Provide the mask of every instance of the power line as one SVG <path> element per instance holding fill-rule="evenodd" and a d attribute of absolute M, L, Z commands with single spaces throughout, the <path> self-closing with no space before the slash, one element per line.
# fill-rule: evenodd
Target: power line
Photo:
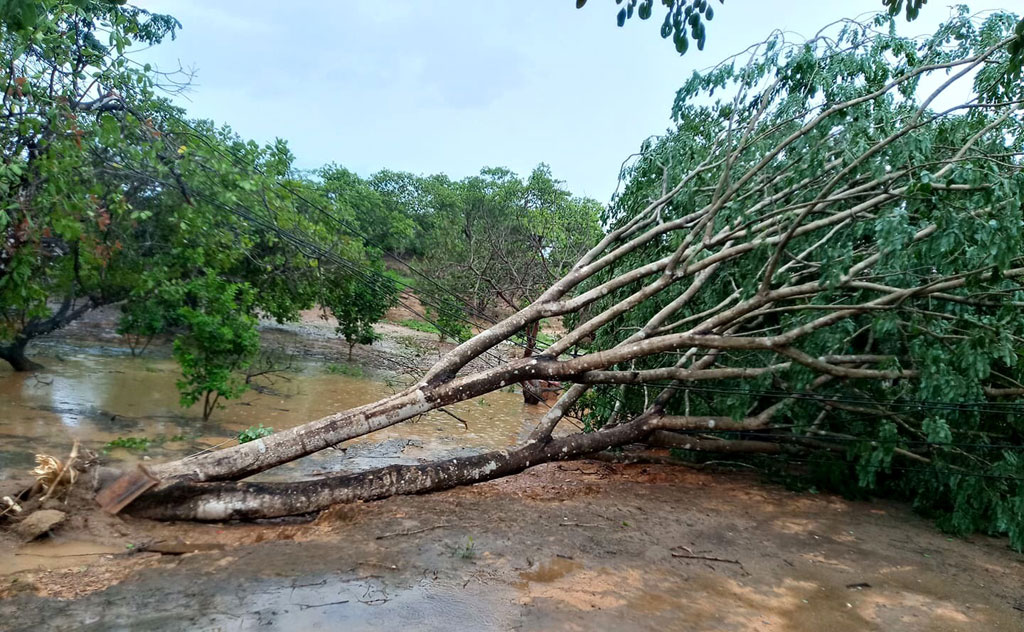
<path fill-rule="evenodd" d="M 253 170 L 287 192 L 305 203 L 338 225 L 344 228 L 367 243 L 372 243 L 372 239 L 356 227 L 332 213 L 319 204 L 279 179 L 270 177 L 257 165 L 245 162 L 241 165 L 234 163 L 240 168 Z M 490 325 L 494 325 L 498 322 L 483 312 L 474 308 L 451 290 L 443 286 L 431 277 L 413 266 L 395 253 L 381 249 L 385 253 L 442 291 L 453 296 L 468 308 L 480 319 Z M 477 324 L 446 305 L 440 304 L 435 300 L 425 300 L 419 289 L 398 279 L 387 277 L 389 281 L 410 290 L 414 290 L 421 302 L 454 319 L 473 327 Z M 244 157 L 240 156 L 229 148 L 222 148 L 219 143 L 212 142 L 208 136 L 187 121 L 170 113 L 169 116 L 190 130 L 212 150 L 223 157 L 227 157 L 225 151 L 237 161 L 243 161 Z M 403 307 L 455 340 L 460 339 L 457 334 L 440 326 L 438 322 L 429 319 L 425 314 L 421 314 L 399 299 Z M 504 341 L 527 350 L 530 346 L 511 337 Z M 539 340 L 534 341 L 534 350 L 542 353 L 547 347 Z M 370 270 L 370 274 L 380 274 Z M 505 362 L 503 357 L 498 362 Z M 500 357 L 492 353 L 492 357 Z"/>
<path fill-rule="evenodd" d="M 1024 477 L 974 472 L 966 472 L 948 467 L 939 466 L 931 467 L 911 467 L 892 465 L 878 465 L 845 461 L 831 461 L 831 463 L 841 463 L 846 465 L 884 472 L 895 471 L 934 475 L 941 473 L 968 478 L 977 478 L 997 480 L 1004 480 L 1018 482 L 1024 482 Z M 757 455 L 761 459 L 779 461 L 788 464 L 812 464 L 821 465 L 830 463 L 829 461 L 825 461 L 803 458 L 794 458 L 783 455 Z"/>
<path fill-rule="evenodd" d="M 993 402 L 943 402 L 936 400 L 886 400 L 832 395 L 803 391 L 777 391 L 750 389 L 731 389 L 727 387 L 712 387 L 681 385 L 669 383 L 650 382 L 642 385 L 669 389 L 718 394 L 733 394 L 807 400 L 814 401 L 858 404 L 962 412 L 985 412 L 1003 414 L 1024 414 L 1024 403 L 1009 402 L 1005 403 Z"/>
<path fill-rule="evenodd" d="M 296 247 L 301 253 L 303 249 L 311 250 L 319 257 L 341 266 L 352 274 L 364 280 L 374 291 L 383 292 L 383 283 L 398 283 L 395 279 L 360 267 L 357 263 L 348 260 L 316 243 L 284 229 L 272 222 L 255 214 L 248 208 L 244 211 L 230 206 L 198 190 L 191 190 L 190 194 L 216 207 L 226 210 L 247 222 L 275 235 Z M 426 315 L 422 314 L 400 299 L 396 299 L 403 307 L 432 325 L 440 332 L 457 340 L 457 334 L 430 320 Z M 175 184 L 166 182 L 139 170 L 133 170 L 138 174 L 164 186 L 175 188 Z M 500 363 L 505 362 L 504 358 L 488 350 L 484 352 Z"/>
<path fill-rule="evenodd" d="M 319 204 L 311 200 L 300 192 L 291 187 L 285 182 L 275 178 L 270 178 L 271 182 L 301 200 L 338 225 L 348 230 L 351 234 L 360 238 L 367 244 L 373 244 L 373 239 L 355 226 L 325 209 Z M 416 274 L 445 293 L 453 295 L 462 303 L 480 318 L 492 325 L 497 323 L 481 311 L 475 309 L 450 289 L 443 286 L 430 276 L 419 270 L 393 252 L 380 248 L 382 252 L 401 263 Z M 226 151 L 237 160 L 243 159 L 228 148 L 223 150 L 218 143 L 212 143 L 206 135 L 182 118 L 172 115 L 170 116 L 189 129 L 197 136 L 201 138 L 208 147 L 224 157 Z M 459 318 L 446 307 L 432 305 L 440 310 L 444 310 L 450 315 L 471 325 L 476 325 L 471 320 Z M 245 164 L 242 168 L 250 168 L 262 176 L 269 177 L 258 165 Z M 394 278 L 393 281 L 411 290 L 419 289 Z"/>
<path fill-rule="evenodd" d="M 708 429 L 687 429 L 685 430 L 672 430 L 671 432 L 688 436 L 705 435 L 740 435 L 744 437 L 759 437 L 767 439 L 811 439 L 829 442 L 852 443 L 867 443 L 885 446 L 910 446 L 948 448 L 974 448 L 1000 450 L 1024 450 L 1024 444 L 1005 444 L 954 442 L 937 442 L 924 440 L 902 439 L 884 439 L 864 437 L 838 436 L 831 434 L 820 434 L 802 435 L 774 433 L 754 430 L 750 431 L 745 430 L 731 431 Z"/>

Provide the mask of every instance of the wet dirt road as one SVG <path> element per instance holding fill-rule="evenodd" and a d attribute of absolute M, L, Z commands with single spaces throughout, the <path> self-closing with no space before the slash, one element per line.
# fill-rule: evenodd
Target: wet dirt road
<path fill-rule="evenodd" d="M 585 462 L 543 466 L 506 480 L 443 493 L 334 508 L 307 525 L 146 525 L 130 519 L 122 523 L 124 541 L 147 537 L 181 537 L 225 547 L 221 550 L 184 555 L 141 554 L 113 556 L 66 569 L 21 573 L 17 582 L 0 583 L 0 618 L 6 630 L 503 630 L 690 630 L 795 632 L 1024 630 L 1024 558 L 1007 550 L 1005 540 L 976 538 L 969 542 L 947 538 L 902 506 L 798 494 L 760 485 L 755 477 L 704 473 L 657 466 L 610 466 Z"/>

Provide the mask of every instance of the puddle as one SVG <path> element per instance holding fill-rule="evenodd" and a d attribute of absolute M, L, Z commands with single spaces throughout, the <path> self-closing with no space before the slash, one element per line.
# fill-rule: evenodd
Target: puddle
<path fill-rule="evenodd" d="M 125 549 L 119 549 L 113 546 L 83 541 L 48 539 L 25 544 L 17 548 L 13 554 L 0 557 L 0 576 L 27 570 L 68 568 L 93 562 L 105 555 L 123 553 Z"/>
<path fill-rule="evenodd" d="M 575 570 L 582 568 L 582 564 L 574 560 L 557 557 L 542 563 L 536 569 L 520 572 L 520 578 L 528 582 L 549 583 L 559 580 Z"/>
<path fill-rule="evenodd" d="M 165 632 L 191 630 L 213 631 L 217 630 L 301 632 L 320 630 L 373 631 L 379 630 L 474 631 L 513 629 L 519 613 L 494 592 L 437 581 L 423 581 L 410 585 L 377 577 L 348 580 L 323 576 L 251 580 L 243 582 L 195 583 L 157 589 L 144 583 L 129 590 L 117 587 L 101 595 L 93 594 L 73 602 L 50 602 L 46 624 L 54 629 Z M 24 623 L 30 624 L 33 614 L 27 611 Z"/>
<path fill-rule="evenodd" d="M 448 631 L 453 630 L 493 630 L 510 629 L 515 613 L 509 608 L 498 607 L 495 599 L 455 586 L 425 582 L 411 587 L 393 587 L 381 579 L 372 578 L 358 581 L 319 581 L 310 586 L 296 581 L 297 587 L 270 585 L 261 591 L 259 585 L 247 586 L 247 590 L 257 591 L 239 604 L 229 595 L 217 595 L 208 611 L 251 609 L 246 615 L 213 616 L 201 623 L 206 626 L 242 630 L 276 630 L 287 631 L 326 630 L 367 631 L 404 629 Z M 162 629 L 160 619 L 138 622 L 121 629 L 147 629 Z"/>
<path fill-rule="evenodd" d="M 602 480 L 599 494 L 566 494 L 568 475 L 553 464 L 497 491 L 403 498 L 346 508 L 349 518 L 301 527 L 323 541 L 264 541 L 197 555 L 168 555 L 129 569 L 127 561 L 96 563 L 123 550 L 123 540 L 107 545 L 55 538 L 0 552 L 0 576 L 31 569 L 65 569 L 41 575 L 0 601 L 0 628 L 7 630 L 350 630 L 701 630 L 783 632 L 890 630 L 950 632 L 973 629 L 1020 630 L 1018 558 L 1008 556 L 1003 542 L 978 546 L 948 541 L 928 524 L 874 507 L 762 489 L 756 493 L 726 481 L 713 488 L 705 474 L 636 474 Z M 112 460 L 169 459 L 224 441 L 243 428 L 260 423 L 280 429 L 379 398 L 391 391 L 383 381 L 328 373 L 323 364 L 305 363 L 275 385 L 280 396 L 249 393 L 206 421 L 177 407 L 177 367 L 171 360 L 79 353 L 51 359 L 38 377 L 0 372 L 0 478 L 29 469 L 36 450 L 65 455 L 74 437 L 96 451 L 116 436 L 187 436 L 138 453 L 114 449 Z M 438 412 L 281 468 L 274 475 L 295 477 L 437 458 L 444 454 L 500 448 L 514 443 L 544 410 L 524 406 L 518 394 L 496 393 L 452 409 L 469 427 Z M 669 551 L 684 542 L 711 555 L 743 560 L 743 566 L 671 557 Z M 573 529 L 560 526 L 567 514 L 584 524 L 630 522 L 630 529 Z M 467 561 L 450 551 L 472 533 L 481 555 Z M 222 525 L 192 525 L 184 536 L 214 541 L 206 531 L 225 529 Z M 36 595 L 32 586 L 48 586 L 60 588 Z M 524 554 L 540 562 L 523 569 Z M 536 494 L 516 493 L 535 484 Z M 869 589 L 850 589 L 862 581 Z"/>

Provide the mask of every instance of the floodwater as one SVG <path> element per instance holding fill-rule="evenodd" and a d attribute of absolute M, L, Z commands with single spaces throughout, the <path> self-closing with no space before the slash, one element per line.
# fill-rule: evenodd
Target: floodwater
<path fill-rule="evenodd" d="M 33 374 L 16 374 L 0 368 L 0 479 L 24 474 L 34 466 L 34 454 L 45 453 L 64 458 L 77 438 L 84 448 L 103 454 L 110 463 L 170 460 L 216 446 L 232 445 L 239 430 L 260 424 L 280 430 L 383 398 L 402 386 L 382 378 L 363 377 L 361 368 L 306 362 L 273 379 L 266 392 L 248 391 L 238 400 L 229 400 L 205 422 L 198 406 L 182 410 L 175 384 L 181 373 L 173 359 L 104 354 L 95 349 L 68 348 L 50 357 L 39 358 L 47 367 Z M 344 444 L 343 449 L 327 451 L 263 475 L 262 479 L 308 477 L 330 472 L 349 471 L 509 447 L 544 413 L 538 406 L 524 406 L 520 394 L 498 392 L 447 408 L 464 423 L 440 410 Z M 146 451 L 107 447 L 108 442 L 125 437 L 150 439 Z"/>
<path fill-rule="evenodd" d="M 56 538 L 49 538 L 26 543 L 20 546 L 14 555 L 9 556 L 0 563 L 0 576 L 27 570 L 64 568 L 81 565 L 105 556 L 124 553 L 123 547 L 100 543 L 70 539 Z"/>

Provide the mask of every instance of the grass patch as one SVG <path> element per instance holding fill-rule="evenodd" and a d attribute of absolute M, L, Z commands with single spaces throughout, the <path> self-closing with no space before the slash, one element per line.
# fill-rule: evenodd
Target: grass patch
<path fill-rule="evenodd" d="M 419 338 L 412 336 L 407 335 L 403 336 L 398 336 L 396 339 L 401 345 L 418 356 L 425 356 L 435 351 L 435 347 L 430 344 L 424 344 Z"/>
<path fill-rule="evenodd" d="M 334 375 L 345 375 L 351 377 L 355 377 L 359 378 L 364 377 L 364 371 L 362 367 L 353 365 L 341 365 L 332 363 L 327 365 L 326 369 L 327 373 Z"/>
<path fill-rule="evenodd" d="M 388 277 L 400 284 L 399 291 L 406 289 L 410 287 L 415 287 L 416 283 L 414 278 L 406 276 L 395 270 L 389 269 L 384 272 Z"/>
<path fill-rule="evenodd" d="M 537 346 L 542 349 L 549 347 L 556 341 L 555 337 L 543 332 L 538 332 L 537 339 Z M 526 346 L 526 337 L 520 334 L 512 337 L 510 340 L 515 344 L 521 346 Z"/>
<path fill-rule="evenodd" d="M 440 335 L 440 331 L 433 324 L 423 321 L 415 319 L 404 319 L 397 324 L 407 328 L 422 332 L 436 335 Z"/>
<path fill-rule="evenodd" d="M 171 436 L 159 435 L 153 438 L 143 437 L 119 437 L 106 443 L 102 448 L 104 452 L 109 452 L 114 449 L 125 449 L 140 452 L 146 451 L 151 447 L 155 447 L 163 444 L 167 442 L 182 441 L 187 438 L 183 435 L 175 435 Z"/>
<path fill-rule="evenodd" d="M 475 543 L 472 536 L 467 536 L 465 542 L 455 545 L 447 545 L 452 556 L 467 560 L 473 559 L 476 555 Z"/>

